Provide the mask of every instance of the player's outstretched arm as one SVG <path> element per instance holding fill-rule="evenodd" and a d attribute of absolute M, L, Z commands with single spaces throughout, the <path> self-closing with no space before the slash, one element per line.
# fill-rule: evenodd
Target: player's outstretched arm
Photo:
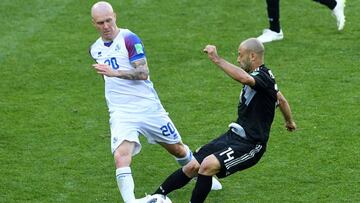
<path fill-rule="evenodd" d="M 219 67 L 228 75 L 235 80 L 245 85 L 249 85 L 251 86 L 255 85 L 255 79 L 251 76 L 245 71 L 241 68 L 231 63 L 220 57 L 217 53 L 216 47 L 213 45 L 207 45 L 204 49 L 203 51 L 208 54 L 209 59 Z"/>
<path fill-rule="evenodd" d="M 286 99 L 282 94 L 280 91 L 277 93 L 278 105 L 281 111 L 285 121 L 285 126 L 289 132 L 294 131 L 296 128 L 296 124 L 293 119 L 291 111 L 290 106 Z"/>
<path fill-rule="evenodd" d="M 144 80 L 148 79 L 149 74 L 149 70 L 147 64 L 146 59 L 141 59 L 132 63 L 132 66 L 135 68 L 131 70 L 113 70 L 109 65 L 105 64 L 93 64 L 93 66 L 96 70 L 98 74 L 105 75 L 109 77 L 118 77 L 123 79 L 134 80 Z"/>

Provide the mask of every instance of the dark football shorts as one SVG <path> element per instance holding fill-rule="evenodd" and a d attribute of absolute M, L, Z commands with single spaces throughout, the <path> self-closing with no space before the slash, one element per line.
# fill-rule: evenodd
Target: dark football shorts
<path fill-rule="evenodd" d="M 193 155 L 200 164 L 208 155 L 214 154 L 221 164 L 221 168 L 220 173 L 216 174 L 218 178 L 223 178 L 232 174 L 238 171 L 243 170 L 255 165 L 259 161 L 266 150 L 266 145 L 261 144 L 252 142 L 241 137 L 230 130 L 227 132 L 203 146 L 197 151 Z"/>

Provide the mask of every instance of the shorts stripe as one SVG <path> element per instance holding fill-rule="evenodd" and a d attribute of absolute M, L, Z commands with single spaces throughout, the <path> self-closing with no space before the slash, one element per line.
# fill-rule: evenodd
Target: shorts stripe
<path fill-rule="evenodd" d="M 262 148 L 262 146 L 260 145 L 256 145 L 256 147 L 249 152 L 238 158 L 234 159 L 229 162 L 225 164 L 226 169 L 230 169 L 232 167 L 248 160 L 254 157 L 256 153 L 258 153 Z"/>

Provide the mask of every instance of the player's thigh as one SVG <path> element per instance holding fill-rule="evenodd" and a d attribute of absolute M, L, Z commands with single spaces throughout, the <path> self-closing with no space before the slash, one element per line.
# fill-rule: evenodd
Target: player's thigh
<path fill-rule="evenodd" d="M 227 132 L 222 135 L 221 136 L 214 139 L 208 143 L 199 148 L 194 154 L 195 159 L 200 163 L 202 163 L 205 158 L 210 155 L 227 148 L 228 147 L 227 138 L 229 134 L 229 132 Z"/>
<path fill-rule="evenodd" d="M 181 138 L 180 134 L 176 128 L 174 124 L 168 116 L 164 114 L 155 114 L 153 115 L 148 115 L 144 117 L 141 123 L 141 134 L 142 134 L 147 138 L 148 142 L 153 144 L 161 142 L 162 143 L 173 144 L 181 142 Z"/>
<path fill-rule="evenodd" d="M 141 148 L 138 129 L 139 129 L 139 123 L 131 119 L 127 119 L 127 117 L 123 115 L 113 113 L 111 114 L 110 115 L 110 119 L 111 141 L 111 149 L 113 154 L 123 142 L 126 141 L 133 143 L 135 143 L 135 145 L 132 152 L 132 156 L 140 152 Z"/>
<path fill-rule="evenodd" d="M 248 143 L 246 142 L 239 142 L 235 140 L 227 147 L 222 150 L 215 153 L 214 154 L 219 161 L 221 166 L 221 171 L 216 175 L 221 178 L 231 175 L 238 171 L 244 170 L 255 165 L 261 158 L 264 153 L 266 149 L 266 145 Z"/>

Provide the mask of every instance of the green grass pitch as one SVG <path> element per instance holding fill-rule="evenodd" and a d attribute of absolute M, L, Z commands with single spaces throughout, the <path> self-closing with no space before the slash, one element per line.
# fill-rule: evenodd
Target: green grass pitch
<path fill-rule="evenodd" d="M 103 93 L 103 81 L 90 66 L 93 62 L 88 53 L 89 46 L 98 36 L 91 23 L 90 10 L 93 0 L 1 0 L 0 7 L 0 202 L 122 202 L 116 185 L 113 160 L 110 150 L 108 115 Z M 347 21 L 343 32 L 337 32 L 335 20 L 327 8 L 308 0 L 304 1 L 281 1 L 281 23 L 285 36 L 284 40 L 265 45 L 266 51 L 265 61 L 277 78 L 277 83 L 291 105 L 299 130 L 289 134 L 283 127 L 283 121 L 278 110 L 274 121 L 266 154 L 255 167 L 222 180 L 223 190 L 210 192 L 207 203 L 250 202 L 360 202 L 360 73 L 359 69 L 360 61 L 360 0 L 348 0 L 345 11 Z M 130 29 L 140 36 L 145 45 L 152 80 L 165 108 L 181 133 L 185 143 L 195 149 L 226 130 L 227 124 L 236 118 L 236 111 L 241 85 L 228 77 L 213 65 L 202 52 L 203 47 L 210 43 L 218 46 L 219 54 L 235 64 L 238 44 L 244 39 L 257 36 L 268 26 L 264 0 L 212 0 L 208 1 L 192 0 L 111 0 L 118 17 L 118 25 Z M 166 176 L 178 167 L 173 158 L 157 145 L 149 145 L 142 138 L 143 148 L 141 154 L 134 157 L 132 168 L 135 180 L 137 197 L 153 192 Z M 194 182 L 171 194 L 170 198 L 176 203 L 188 202 Z"/>

